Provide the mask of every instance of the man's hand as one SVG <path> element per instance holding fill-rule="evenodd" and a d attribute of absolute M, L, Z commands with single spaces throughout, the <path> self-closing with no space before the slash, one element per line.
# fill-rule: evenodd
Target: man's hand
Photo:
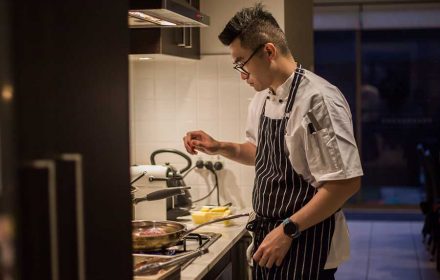
<path fill-rule="evenodd" d="M 210 155 L 217 154 L 220 147 L 220 143 L 204 132 L 202 131 L 192 131 L 185 134 L 187 135 L 183 137 L 183 141 L 186 149 L 189 153 L 194 155 L 197 154 L 197 151 L 200 151 Z"/>
<path fill-rule="evenodd" d="M 214 139 L 203 131 L 191 131 L 186 134 L 183 138 L 184 145 L 189 154 L 196 155 L 200 151 L 207 154 L 212 155 L 220 155 L 232 160 L 248 165 L 255 165 L 256 146 L 250 142 L 246 142 L 241 144 L 237 143 L 218 141 Z"/>
<path fill-rule="evenodd" d="M 253 256 L 253 259 L 257 262 L 259 266 L 270 268 L 272 267 L 274 263 L 278 266 L 280 266 L 286 254 L 290 248 L 293 239 L 288 236 L 284 234 L 283 225 L 281 225 L 272 230 L 265 238 Z"/>

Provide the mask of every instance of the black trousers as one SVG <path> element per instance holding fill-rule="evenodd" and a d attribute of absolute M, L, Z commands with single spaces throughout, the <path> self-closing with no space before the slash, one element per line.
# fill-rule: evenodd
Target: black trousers
<path fill-rule="evenodd" d="M 337 270 L 337 268 L 333 268 L 335 269 L 328 269 L 324 270 L 319 273 L 319 280 L 335 280 L 335 276 L 334 276 Z"/>

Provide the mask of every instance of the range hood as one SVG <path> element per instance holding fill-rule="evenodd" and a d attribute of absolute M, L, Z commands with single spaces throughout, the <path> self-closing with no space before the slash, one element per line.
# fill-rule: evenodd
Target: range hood
<path fill-rule="evenodd" d="M 203 14 L 189 3 L 184 0 L 130 0 L 130 9 L 128 13 L 129 28 L 146 28 L 169 27 L 205 27 L 209 26 L 209 17 Z"/>

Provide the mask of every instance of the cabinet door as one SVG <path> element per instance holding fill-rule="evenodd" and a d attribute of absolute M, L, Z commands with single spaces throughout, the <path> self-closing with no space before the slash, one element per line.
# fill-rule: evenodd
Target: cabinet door
<path fill-rule="evenodd" d="M 33 162 L 28 162 L 26 166 L 22 166 L 18 173 L 20 191 L 17 202 L 26 207 L 20 207 L 19 217 L 21 217 L 17 223 L 18 255 L 18 264 L 22 269 L 17 268 L 20 274 L 20 279 L 59 279 L 58 266 L 58 251 L 56 247 L 56 232 L 55 220 L 52 215 L 56 212 L 50 200 L 50 191 L 54 190 L 55 183 L 53 179 L 54 177 L 54 163 L 40 161 Z"/>
<path fill-rule="evenodd" d="M 193 59 L 200 59 L 200 28 L 183 27 L 181 28 L 162 28 L 161 33 L 162 45 L 163 51 L 162 49 L 163 54 L 173 55 Z"/>
<path fill-rule="evenodd" d="M 162 29 L 163 53 L 166 54 L 172 54 L 183 57 L 194 59 L 200 59 L 200 27 L 181 27 L 183 28 Z M 199 10 L 199 0 L 186 0 L 189 4 Z"/>
<path fill-rule="evenodd" d="M 174 27 L 162 28 L 156 27 L 158 28 L 130 28 L 130 54 L 161 54 L 186 58 L 193 59 L 200 59 L 200 27 L 184 27 L 176 28 Z M 197 9 L 199 9 L 199 1 L 193 0 L 185 0 Z"/>
<path fill-rule="evenodd" d="M 131 242 L 131 205 L 129 181 L 128 40 L 127 15 L 128 5 L 125 1 L 84 1 L 66 0 L 57 2 L 15 1 L 13 7 L 13 23 L 11 35 L 14 54 L 12 64 L 14 69 L 15 107 L 17 158 L 19 163 L 47 158 L 56 159 L 60 154 L 73 153 L 82 155 L 84 226 L 85 268 L 84 277 L 80 276 L 78 264 L 67 265 L 68 261 L 77 260 L 77 243 L 67 244 L 76 238 L 67 234 L 77 229 L 72 206 L 77 197 L 71 195 L 73 182 L 68 182 L 72 170 L 59 171 L 57 189 L 62 201 L 57 210 L 57 217 L 66 219 L 58 221 L 59 247 L 62 252 L 59 259 L 59 273 L 71 270 L 74 279 L 130 279 L 132 275 Z M 24 235 L 22 231 L 18 240 L 20 270 L 26 270 L 28 257 L 38 258 L 38 254 L 29 257 L 25 244 L 36 244 L 40 241 L 32 237 L 40 234 L 41 228 L 36 226 Z M 17 219 L 25 222 L 27 218 L 24 213 L 46 213 L 45 203 L 33 202 L 20 204 Z M 27 194 L 29 186 L 19 182 L 16 189 L 20 196 Z"/>

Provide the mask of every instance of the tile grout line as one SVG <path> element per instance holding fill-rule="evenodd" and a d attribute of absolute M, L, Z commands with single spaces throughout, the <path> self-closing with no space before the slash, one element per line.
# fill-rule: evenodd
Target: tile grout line
<path fill-rule="evenodd" d="M 365 280 L 368 280 L 369 276 L 370 264 L 370 259 L 371 247 L 373 235 L 372 232 L 373 232 L 374 222 L 371 222 L 371 226 L 369 234 L 368 249 L 367 269 L 366 271 Z"/>
<path fill-rule="evenodd" d="M 421 270 L 421 258 L 418 251 L 416 243 L 416 237 L 413 233 L 413 223 L 410 223 L 410 231 L 413 243 L 413 247 L 415 251 L 415 255 L 417 260 L 418 271 L 420 280 L 423 280 L 423 274 Z"/>

